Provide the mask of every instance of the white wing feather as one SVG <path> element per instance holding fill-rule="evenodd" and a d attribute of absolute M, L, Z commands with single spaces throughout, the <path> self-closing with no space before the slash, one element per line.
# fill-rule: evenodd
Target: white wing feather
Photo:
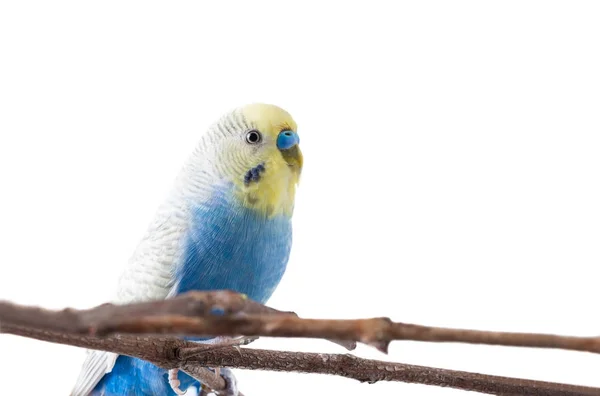
<path fill-rule="evenodd" d="M 116 297 L 113 302 L 117 304 L 122 304 L 167 298 L 174 286 L 173 272 L 181 253 L 180 243 L 187 228 L 187 217 L 183 212 L 183 200 L 177 206 L 170 200 L 160 208 L 153 222 L 120 277 Z M 89 350 L 71 394 L 73 396 L 87 396 L 94 388 L 106 373 L 111 371 L 119 355 L 109 352 Z"/>
<path fill-rule="evenodd" d="M 209 197 L 212 191 L 223 179 L 222 168 L 225 164 L 216 158 L 214 141 L 220 135 L 226 135 L 237 128 L 248 128 L 246 121 L 238 110 L 212 126 L 191 155 L 178 176 L 171 194 L 164 204 L 159 207 L 154 220 L 148 229 L 146 234 L 138 246 L 120 278 L 114 303 L 121 304 L 168 298 L 175 289 L 174 271 L 182 253 L 182 242 L 189 226 L 188 202 L 201 202 Z M 107 372 L 112 371 L 118 354 L 100 351 L 89 351 L 72 392 L 71 396 L 87 396 Z"/>
<path fill-rule="evenodd" d="M 72 396 L 83 396 L 89 394 L 104 375 L 112 370 L 113 367 L 118 356 L 117 354 L 102 351 L 88 350 L 88 353 L 76 383 L 71 393 Z"/>

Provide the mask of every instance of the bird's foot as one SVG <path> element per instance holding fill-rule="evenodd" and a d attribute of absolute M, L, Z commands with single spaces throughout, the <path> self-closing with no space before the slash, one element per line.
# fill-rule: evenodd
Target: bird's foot
<path fill-rule="evenodd" d="M 180 386 L 180 382 L 178 378 L 178 373 L 179 369 L 172 369 L 168 371 L 168 378 L 169 384 L 172 390 L 178 395 L 183 395 L 187 392 L 186 391 L 182 391 L 179 387 Z"/>
<path fill-rule="evenodd" d="M 227 368 L 215 368 L 210 370 L 215 370 L 215 376 L 220 376 L 224 379 L 225 383 L 225 388 L 217 390 L 210 389 L 210 388 L 203 384 L 201 386 L 199 396 L 217 395 L 218 396 L 243 396 L 239 389 L 237 384 L 237 380 L 231 369 Z"/>
<path fill-rule="evenodd" d="M 217 391 L 218 396 L 239 396 L 239 390 L 237 384 L 237 380 L 231 369 L 227 368 L 215 368 L 215 374 L 221 376 L 225 380 L 226 384 L 225 389 Z"/>
<path fill-rule="evenodd" d="M 238 338 L 224 337 L 220 337 L 199 343 L 202 346 L 194 347 L 187 347 L 179 350 L 178 355 L 180 359 L 188 359 L 192 357 L 200 356 L 204 353 L 228 347 L 234 347 L 241 354 L 241 346 L 245 346 L 259 338 L 253 336 L 251 337 L 242 337 Z"/>
<path fill-rule="evenodd" d="M 244 337 L 233 338 L 227 337 L 221 337 L 217 338 L 215 342 L 209 345 L 211 345 L 207 351 L 229 347 L 234 347 L 239 351 L 241 346 L 245 346 L 258 339 L 258 336 L 248 336 Z"/>

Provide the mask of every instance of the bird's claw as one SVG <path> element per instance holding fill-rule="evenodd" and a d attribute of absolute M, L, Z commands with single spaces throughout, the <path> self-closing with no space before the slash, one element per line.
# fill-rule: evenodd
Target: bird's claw
<path fill-rule="evenodd" d="M 168 381 L 171 388 L 177 395 L 183 395 L 187 392 L 186 391 L 182 391 L 179 387 L 180 386 L 180 382 L 178 378 L 178 369 L 172 369 L 168 371 Z"/>
<path fill-rule="evenodd" d="M 237 380 L 231 369 L 227 368 L 218 368 L 214 371 L 219 373 L 226 383 L 226 388 L 218 392 L 219 396 L 239 396 L 239 390 L 237 384 Z"/>
<path fill-rule="evenodd" d="M 237 380 L 234 375 L 231 369 L 227 368 L 215 368 L 215 374 L 221 376 L 224 380 L 226 384 L 226 387 L 217 391 L 209 389 L 204 385 L 202 385 L 200 391 L 199 396 L 206 396 L 210 394 L 214 394 L 220 396 L 239 396 L 240 394 L 237 383 Z"/>
<path fill-rule="evenodd" d="M 242 350 L 241 346 L 247 345 L 257 339 L 258 337 L 251 336 L 253 337 L 240 337 L 236 338 L 228 337 L 220 337 L 213 339 L 209 342 L 203 343 L 204 345 L 196 351 L 193 351 L 193 355 L 196 356 L 206 352 L 228 347 L 233 347 L 242 355 Z M 220 396 L 239 396 L 240 394 L 237 383 L 237 380 L 231 369 L 227 368 L 217 367 L 214 370 L 215 378 L 222 377 L 226 384 L 225 388 L 217 391 L 209 389 L 204 385 L 201 386 L 200 393 L 203 396 L 211 393 Z M 174 389 L 176 393 L 178 392 Z"/>

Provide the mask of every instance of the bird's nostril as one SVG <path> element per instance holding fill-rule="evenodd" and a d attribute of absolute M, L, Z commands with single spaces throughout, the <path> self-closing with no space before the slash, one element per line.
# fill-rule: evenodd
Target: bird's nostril
<path fill-rule="evenodd" d="M 289 137 L 290 135 L 291 137 L 291 132 L 288 131 L 284 133 L 284 135 Z"/>

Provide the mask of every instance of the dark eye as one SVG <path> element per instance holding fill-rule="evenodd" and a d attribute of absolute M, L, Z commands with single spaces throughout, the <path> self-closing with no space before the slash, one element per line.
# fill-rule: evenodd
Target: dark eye
<path fill-rule="evenodd" d="M 259 131 L 255 130 L 250 130 L 246 135 L 246 139 L 247 143 L 251 144 L 255 144 L 259 143 L 262 139 L 262 137 Z"/>

